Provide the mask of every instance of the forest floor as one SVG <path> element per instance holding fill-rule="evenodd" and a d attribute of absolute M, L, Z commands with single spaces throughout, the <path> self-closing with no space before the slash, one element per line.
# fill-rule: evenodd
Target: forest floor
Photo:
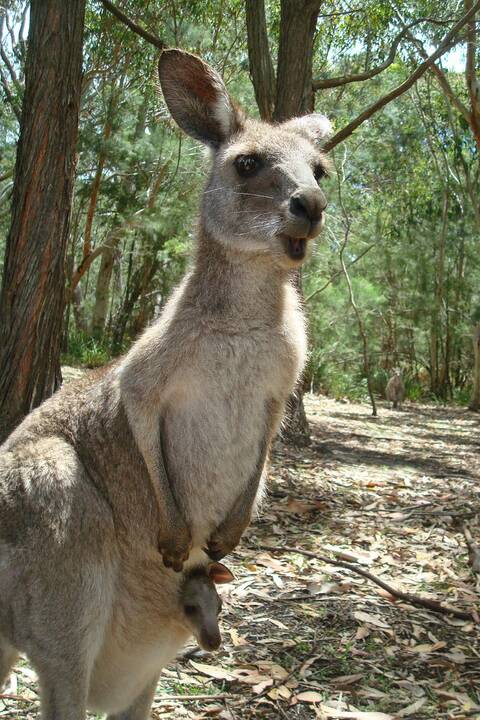
<path fill-rule="evenodd" d="M 189 648 L 163 672 L 153 709 L 153 718 L 197 720 L 213 718 L 224 720 L 286 718 L 293 720 L 348 718 L 355 720 L 391 720 L 399 718 L 449 720 L 480 717 L 480 597 L 480 553 L 474 546 L 470 562 L 465 534 L 480 546 L 480 418 L 464 409 L 408 404 L 396 412 L 381 404 L 378 418 L 373 418 L 367 405 L 343 403 L 308 395 L 305 401 L 312 430 L 312 444 L 306 448 L 285 448 L 278 442 L 273 453 L 268 494 L 259 517 L 251 526 L 237 551 L 226 560 L 237 580 L 220 588 L 224 603 L 222 615 L 223 648 L 214 655 Z M 34 674 L 27 664 L 20 664 L 11 678 L 10 697 L 0 701 L 0 717 L 37 718 L 38 700 Z M 472 620 L 439 613 L 395 599 L 375 583 L 334 562 L 344 561 L 407 593 L 436 599 L 466 613 L 473 612 Z M 292 551 L 293 547 L 331 558 L 329 563 Z"/>

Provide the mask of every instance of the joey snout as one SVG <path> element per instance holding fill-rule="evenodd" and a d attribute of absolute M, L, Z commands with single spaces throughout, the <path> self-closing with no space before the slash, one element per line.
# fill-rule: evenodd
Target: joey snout
<path fill-rule="evenodd" d="M 203 649 L 207 651 L 212 651 L 216 650 L 220 647 L 221 643 L 221 635 L 219 630 L 218 623 L 211 624 L 213 625 L 206 627 L 202 628 L 202 630 L 197 638 L 197 640 L 200 646 Z"/>

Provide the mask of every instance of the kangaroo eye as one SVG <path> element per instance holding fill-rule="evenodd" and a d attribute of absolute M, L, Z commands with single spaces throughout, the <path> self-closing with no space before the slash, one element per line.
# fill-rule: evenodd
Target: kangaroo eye
<path fill-rule="evenodd" d="M 253 155 L 239 155 L 234 162 L 235 167 L 238 173 L 242 177 L 251 177 L 260 169 L 261 165 L 261 161 L 257 156 Z"/>
<path fill-rule="evenodd" d="M 325 169 L 322 165 L 317 165 L 314 169 L 314 176 L 317 182 L 318 182 L 323 178 L 327 176 L 327 173 Z"/>
<path fill-rule="evenodd" d="M 197 610 L 196 606 L 190 605 L 185 605 L 184 608 L 185 613 L 187 616 L 191 616 L 195 614 Z"/>

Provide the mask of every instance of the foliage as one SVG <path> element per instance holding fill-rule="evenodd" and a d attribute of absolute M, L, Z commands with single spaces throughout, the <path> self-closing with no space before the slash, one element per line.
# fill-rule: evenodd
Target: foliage
<path fill-rule="evenodd" d="M 352 226 L 346 257 L 355 295 L 365 321 L 375 393 L 381 399 L 391 369 L 398 365 L 404 373 L 408 398 L 415 400 L 435 394 L 461 401 L 469 394 L 472 363 L 471 332 L 478 304 L 480 277 L 477 243 L 480 220 L 478 151 L 465 119 L 451 106 L 432 75 L 425 75 L 416 87 L 387 106 L 334 151 L 334 164 L 343 167 L 342 196 Z M 68 355 L 80 362 L 95 364 L 122 351 L 158 312 L 188 263 L 200 191 L 208 163 L 199 146 L 182 136 L 170 120 L 156 87 L 157 50 L 119 23 L 98 0 L 87 4 L 84 62 L 85 71 L 68 270 L 71 279 L 87 253 L 102 249 L 80 280 L 68 311 Z M 345 282 L 339 271 L 338 253 L 345 232 L 335 176 L 325 186 L 329 201 L 327 227 L 303 276 L 310 326 L 311 354 L 307 371 L 307 384 L 334 397 L 365 398 L 359 330 L 350 308 Z M 313 60 L 313 77 L 322 78 L 363 71 L 384 61 L 402 23 L 430 17 L 437 19 L 412 28 L 425 45 L 437 43 L 457 9 L 455 4 L 424 0 L 394 4 L 369 0 L 353 10 L 349 4 L 327 0 L 321 6 Z M 197 52 L 219 69 L 235 97 L 253 114 L 257 113 L 249 75 L 243 1 L 199 0 L 188 3 L 139 3 L 123 0 L 119 4 L 130 17 L 158 34 L 166 43 Z M 411 43 L 400 43 L 394 64 L 367 82 L 354 83 L 316 93 L 317 109 L 331 117 L 337 129 L 394 86 L 400 84 L 418 59 Z M 9 205 L 18 123 L 11 102 L 0 106 L 0 255 L 9 224 Z M 17 82 L 12 84 L 13 100 L 19 107 L 22 91 L 26 28 L 22 21 L 28 3 L 16 0 L 7 11 L 11 34 L 1 42 L 16 72 Z M 280 3 L 270 0 L 266 4 L 270 46 L 274 62 L 280 31 Z M 450 84 L 462 102 L 469 103 L 461 67 L 447 73 Z M 444 193 L 448 194 L 443 267 L 439 267 Z M 89 238 L 88 215 L 93 219 Z"/>

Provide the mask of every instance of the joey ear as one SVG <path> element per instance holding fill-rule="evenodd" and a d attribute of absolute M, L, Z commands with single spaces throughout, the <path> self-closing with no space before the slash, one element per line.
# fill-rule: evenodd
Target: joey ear
<path fill-rule="evenodd" d="M 188 134 L 198 140 L 215 148 L 243 126 L 243 114 L 232 102 L 222 79 L 216 71 L 195 55 L 178 49 L 171 49 L 162 52 L 159 63 L 159 72 L 160 82 L 166 103 L 174 120 Z"/>
<path fill-rule="evenodd" d="M 209 578 L 216 584 L 222 584 L 230 582 L 234 580 L 234 576 L 232 572 L 222 563 L 217 562 L 213 562 L 208 565 L 207 570 Z"/>
<path fill-rule="evenodd" d="M 314 113 L 307 115 L 291 119 L 282 124 L 284 128 L 295 131 L 307 136 L 316 143 L 320 144 L 332 133 L 332 126 L 327 117 L 319 113 Z"/>

